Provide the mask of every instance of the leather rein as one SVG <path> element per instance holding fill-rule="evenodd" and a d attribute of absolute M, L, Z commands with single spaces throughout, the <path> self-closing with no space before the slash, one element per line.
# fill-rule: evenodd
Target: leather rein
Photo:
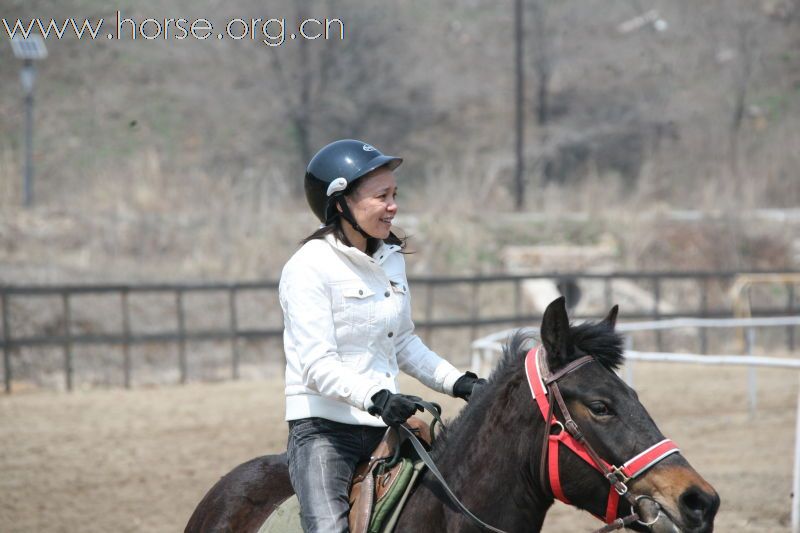
<path fill-rule="evenodd" d="M 596 361 L 592 356 L 582 356 L 554 373 L 549 372 L 544 346 L 530 350 L 526 356 L 525 365 L 527 378 L 533 396 L 546 423 L 542 447 L 540 471 L 540 480 L 543 490 L 550 490 L 554 497 L 567 504 L 572 505 L 563 492 L 560 479 L 558 455 L 560 444 L 565 446 L 601 473 L 611 485 L 607 502 L 605 517 L 596 516 L 608 524 L 593 533 L 603 533 L 621 529 L 637 521 L 644 526 L 652 525 L 660 518 L 660 513 L 650 522 L 642 522 L 638 511 L 640 498 L 650 498 L 646 496 L 636 497 L 629 492 L 626 483 L 644 472 L 668 456 L 679 452 L 679 448 L 669 439 L 664 439 L 627 461 L 620 467 L 606 463 L 592 447 L 572 417 L 558 387 L 558 380 L 585 365 Z M 617 518 L 620 496 L 631 506 L 631 514 Z M 554 415 L 556 404 L 565 422 L 558 421 Z"/>

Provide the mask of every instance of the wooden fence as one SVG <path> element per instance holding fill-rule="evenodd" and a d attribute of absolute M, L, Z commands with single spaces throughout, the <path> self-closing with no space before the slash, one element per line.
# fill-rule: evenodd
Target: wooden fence
<path fill-rule="evenodd" d="M 12 392 L 13 356 L 22 349 L 40 347 L 60 347 L 63 353 L 63 368 L 67 390 L 73 389 L 73 347 L 89 345 L 110 345 L 121 347 L 124 385 L 130 388 L 132 381 L 131 347 L 140 344 L 177 343 L 180 383 L 188 380 L 187 341 L 222 341 L 230 344 L 230 378 L 239 378 L 241 341 L 277 338 L 282 335 L 282 324 L 278 321 L 259 327 L 242 327 L 241 293 L 248 292 L 266 293 L 277 306 L 277 281 L 245 283 L 143 284 L 30 286 L 16 285 L 0 285 L 0 305 L 2 313 L 2 339 L 5 392 Z M 710 297 L 710 287 L 714 286 L 716 296 L 743 272 L 620 272 L 600 274 L 577 273 L 544 273 L 525 275 L 493 275 L 469 277 L 413 277 L 409 280 L 416 298 L 423 297 L 415 311 L 416 325 L 430 346 L 435 330 L 469 327 L 471 339 L 477 338 L 478 328 L 539 324 L 542 316 L 524 303 L 523 284 L 529 280 L 553 280 L 561 287 L 577 287 L 589 283 L 601 284 L 605 310 L 615 303 L 614 284 L 619 281 L 632 282 L 647 289 L 652 296 L 650 309 L 624 310 L 625 319 L 659 319 L 690 316 L 706 318 L 732 317 L 731 305 L 721 306 L 717 297 Z M 89 295 L 101 295 L 118 299 L 118 324 L 111 333 L 77 332 L 73 316 L 76 298 Z M 174 303 L 174 326 L 155 331 L 139 331 L 131 324 L 130 297 L 148 293 L 169 297 Z M 186 297 L 200 293 L 221 293 L 226 295 L 227 309 L 214 311 L 224 314 L 224 327 L 187 328 Z M 58 308 L 48 310 L 58 317 L 56 331 L 47 330 L 27 332 L 15 315 L 15 306 L 32 299 L 45 299 Z M 692 284 L 699 303 L 691 308 L 680 307 L 673 312 L 662 312 L 664 285 L 671 282 L 687 282 Z M 792 315 L 797 313 L 794 284 L 786 284 L 778 297 L 782 302 L 765 306 L 752 305 L 752 316 Z M 511 299 L 502 306 L 484 306 L 481 302 L 483 293 L 502 283 Z M 439 298 L 448 293 L 456 300 L 459 313 L 448 312 L 447 306 L 436 305 Z M 787 328 L 786 340 L 789 350 L 794 349 L 794 328 Z M 655 339 L 660 350 L 662 339 L 658 331 Z M 701 340 L 704 353 L 706 342 L 704 335 Z"/>

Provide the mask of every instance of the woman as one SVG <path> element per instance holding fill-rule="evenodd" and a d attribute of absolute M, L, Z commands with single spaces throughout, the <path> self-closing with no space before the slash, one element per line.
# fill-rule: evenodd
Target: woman
<path fill-rule="evenodd" d="M 286 419 L 289 423 L 288 457 L 291 481 L 301 506 L 304 532 L 339 532 L 348 531 L 348 491 L 356 465 L 368 457 L 382 437 L 387 426 L 401 424 L 416 411 L 415 397 L 398 393 L 397 376 L 401 369 L 432 389 L 468 400 L 476 383 L 485 382 L 470 372 L 463 374 L 426 347 L 414 333 L 403 254 L 404 243 L 391 232 L 392 221 L 397 212 L 395 170 L 403 160 L 383 154 L 369 144 L 354 140 L 339 140 L 324 147 L 310 160 L 304 181 L 308 203 L 323 225 L 307 239 L 285 266 L 281 276 L 279 294 L 284 316 L 284 343 L 286 358 Z"/>

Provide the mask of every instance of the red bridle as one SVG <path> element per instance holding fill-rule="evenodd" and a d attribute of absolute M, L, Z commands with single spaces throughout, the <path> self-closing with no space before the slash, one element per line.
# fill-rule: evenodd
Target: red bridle
<path fill-rule="evenodd" d="M 525 365 L 527 378 L 533 395 L 547 424 L 548 442 L 544 451 L 547 455 L 547 469 L 549 473 L 549 484 L 554 497 L 565 503 L 570 504 L 563 491 L 560 480 L 558 454 L 559 444 L 563 444 L 606 477 L 612 486 L 607 501 L 605 518 L 597 516 L 608 524 L 618 523 L 621 528 L 637 519 L 635 500 L 628 493 L 626 483 L 629 479 L 635 478 L 671 454 L 680 452 L 678 448 L 670 439 L 664 439 L 645 450 L 618 467 L 607 463 L 596 453 L 585 439 L 570 415 L 561 397 L 556 381 L 582 365 L 594 361 L 592 357 L 586 356 L 575 361 L 552 376 L 547 365 L 545 349 L 541 346 L 530 350 L 526 356 Z M 632 507 L 632 516 L 617 519 L 620 495 L 627 498 Z M 548 400 L 548 390 L 550 390 L 565 419 L 565 423 L 559 422 L 553 414 L 554 405 Z M 559 428 L 556 434 L 551 430 L 555 427 Z"/>

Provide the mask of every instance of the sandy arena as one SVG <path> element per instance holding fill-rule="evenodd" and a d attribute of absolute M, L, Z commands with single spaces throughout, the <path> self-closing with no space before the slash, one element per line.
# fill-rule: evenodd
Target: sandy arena
<path fill-rule="evenodd" d="M 0 531 L 7 532 L 173 532 L 182 530 L 191 512 L 211 485 L 234 466 L 259 454 L 279 452 L 285 448 L 286 426 L 283 420 L 282 380 L 268 381 L 233 382 L 125 390 L 85 390 L 73 392 L 24 391 L 0 398 Z M 746 408 L 746 370 L 640 363 L 635 368 L 635 382 L 641 398 L 665 434 L 678 443 L 687 459 L 719 490 L 722 500 L 715 531 L 772 533 L 789 530 L 793 450 L 798 376 L 792 371 L 759 371 L 758 417 L 750 421 Z M 599 527 L 599 522 L 587 514 L 556 503 L 545 523 L 545 532 L 580 532 Z M 460 403 L 426 392 L 413 381 L 404 381 L 404 389 L 444 403 L 447 415 L 454 416 Z"/>

